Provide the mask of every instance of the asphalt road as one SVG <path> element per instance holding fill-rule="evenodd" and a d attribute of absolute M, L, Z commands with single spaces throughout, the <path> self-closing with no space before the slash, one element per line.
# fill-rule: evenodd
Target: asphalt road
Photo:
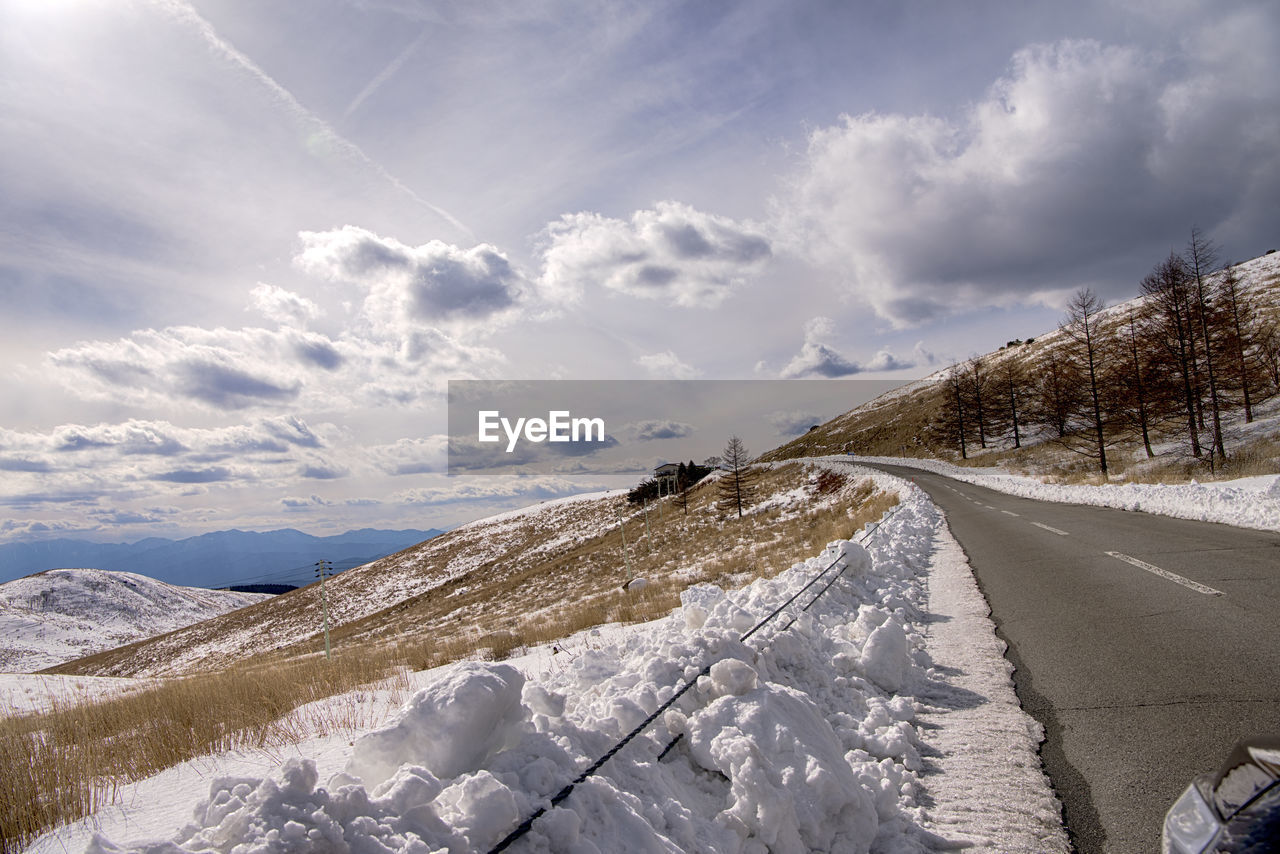
<path fill-rule="evenodd" d="M 914 481 L 945 511 L 953 534 L 965 550 L 1015 669 L 1014 682 L 1022 707 L 1046 727 L 1042 759 L 1061 800 L 1072 843 L 1081 854 L 1158 851 L 1162 815 L 1194 776 L 1217 767 L 1237 738 L 1264 732 L 1280 733 L 1280 534 L 1118 510 L 1026 500 L 912 468 L 884 465 L 874 467 Z"/>

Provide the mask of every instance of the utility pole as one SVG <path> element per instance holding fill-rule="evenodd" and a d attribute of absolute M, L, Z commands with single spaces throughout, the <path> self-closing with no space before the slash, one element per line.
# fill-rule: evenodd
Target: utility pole
<path fill-rule="evenodd" d="M 644 506 L 644 515 L 647 553 L 651 553 L 652 549 L 651 542 L 651 535 L 649 525 L 647 502 Z"/>
<path fill-rule="evenodd" d="M 325 651 L 326 659 L 330 659 L 331 655 L 328 614 L 324 580 L 333 573 L 331 561 L 321 560 L 315 563 L 315 573 L 320 581 L 323 619 L 324 623 Z"/>
<path fill-rule="evenodd" d="M 623 512 L 620 508 L 619 513 L 620 526 L 624 556 L 624 561 L 627 573 L 628 581 L 630 581 L 633 577 L 629 561 L 629 557 L 625 532 L 625 520 Z"/>

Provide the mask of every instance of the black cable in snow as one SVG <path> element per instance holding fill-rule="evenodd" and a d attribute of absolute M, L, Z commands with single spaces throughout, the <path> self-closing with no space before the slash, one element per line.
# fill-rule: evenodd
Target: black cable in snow
<path fill-rule="evenodd" d="M 607 752 L 565 786 L 551 799 L 548 807 L 540 807 L 506 837 L 490 850 L 490 854 L 503 851 L 511 844 L 530 830 L 534 822 L 550 808 L 554 808 L 567 797 L 577 785 L 593 774 L 632 740 L 642 732 L 659 716 L 683 696 L 701 677 L 709 674 L 712 664 L 707 664 L 696 676 L 689 680 L 679 690 Z"/>
<path fill-rule="evenodd" d="M 493 847 L 489 850 L 488 854 L 496 854 L 505 850 L 513 843 L 530 831 L 537 819 L 566 799 L 578 785 L 591 776 L 650 725 L 694 686 L 701 677 L 709 675 L 714 661 L 703 667 L 697 675 L 690 679 L 641 723 L 625 736 L 613 747 L 554 795 L 547 806 L 540 807 Z M 738 640 L 744 642 L 777 616 L 844 559 L 842 555 L 834 560 L 781 605 L 761 620 Z M 847 565 L 841 568 L 801 611 L 807 611 L 830 587 L 843 573 Z M 684 735 L 680 734 L 671 741 L 657 757 L 660 761 Z M 863 538 L 868 537 L 881 523 L 877 521 L 863 533 Z M 787 631 L 795 621 L 794 617 L 781 631 Z"/>

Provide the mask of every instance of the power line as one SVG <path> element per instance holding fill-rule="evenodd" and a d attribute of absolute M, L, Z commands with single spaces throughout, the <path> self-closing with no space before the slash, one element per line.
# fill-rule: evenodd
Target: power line
<path fill-rule="evenodd" d="M 488 854 L 498 854 L 531 830 L 534 823 L 550 809 L 554 808 L 567 798 L 579 784 L 592 775 L 635 738 L 684 695 L 700 678 L 709 675 L 715 660 L 702 668 L 697 675 L 691 678 L 642 722 L 610 749 L 552 797 L 548 805 L 540 807 L 491 849 Z M 833 561 L 787 600 L 762 619 L 739 639 L 744 642 L 773 619 L 825 576 L 834 567 L 845 559 L 843 554 Z M 801 610 L 806 611 L 819 599 L 844 572 L 848 565 L 842 567 L 814 597 Z M 882 519 L 872 524 L 859 539 L 864 541 L 882 524 Z M 679 735 L 659 755 L 659 760 L 665 756 L 679 740 Z M 794 617 L 778 634 L 791 628 L 795 621 Z M 890 514 L 896 513 L 897 507 Z"/>

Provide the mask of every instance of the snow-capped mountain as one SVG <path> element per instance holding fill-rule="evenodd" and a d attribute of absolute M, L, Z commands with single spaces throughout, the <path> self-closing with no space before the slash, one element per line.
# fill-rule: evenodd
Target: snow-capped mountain
<path fill-rule="evenodd" d="M 54 569 L 0 584 L 0 672 L 32 672 L 87 655 L 174 630 L 271 598 L 267 595 L 220 591 L 174 586 L 139 574 L 91 569 Z"/>

